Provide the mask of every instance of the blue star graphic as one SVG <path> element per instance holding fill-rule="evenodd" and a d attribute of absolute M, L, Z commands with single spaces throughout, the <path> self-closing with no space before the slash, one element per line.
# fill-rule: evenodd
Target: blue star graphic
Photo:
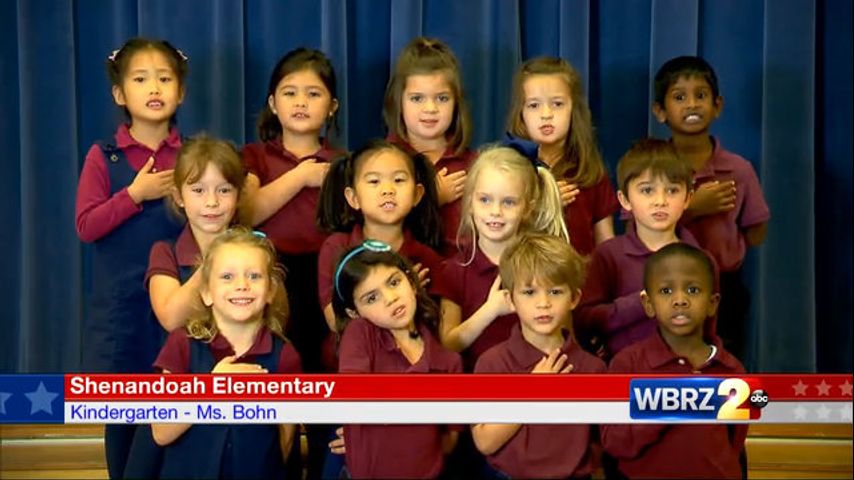
<path fill-rule="evenodd" d="M 0 392 L 0 414 L 6 414 L 5 405 L 6 400 L 13 394 L 5 392 Z"/>
<path fill-rule="evenodd" d="M 52 407 L 51 403 L 53 399 L 57 397 L 57 393 L 47 391 L 43 382 L 40 382 L 38 387 L 34 392 L 25 393 L 25 396 L 30 400 L 32 405 L 30 413 L 31 415 L 39 411 L 43 411 L 52 416 Z"/>

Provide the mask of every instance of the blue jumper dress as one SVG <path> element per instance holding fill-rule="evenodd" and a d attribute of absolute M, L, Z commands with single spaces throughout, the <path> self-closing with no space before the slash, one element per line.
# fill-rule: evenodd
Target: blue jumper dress
<path fill-rule="evenodd" d="M 81 363 L 83 371 L 90 373 L 150 373 L 152 364 L 163 342 L 165 333 L 152 313 L 149 296 L 143 284 L 150 248 L 157 241 L 176 237 L 182 228 L 183 222 L 169 215 L 163 199 L 142 202 L 142 211 L 127 220 L 108 234 L 94 243 L 92 253 L 92 289 L 89 314 L 84 321 L 83 343 Z M 106 461 L 110 478 L 122 478 L 129 452 L 136 429 L 136 425 L 106 425 L 105 430 L 105 447 Z M 123 151 L 111 143 L 101 142 L 99 146 L 105 159 L 110 180 L 111 196 L 132 183 L 138 172 L 131 167 Z"/>
<path fill-rule="evenodd" d="M 92 292 L 90 310 L 85 323 L 82 360 L 83 371 L 90 373 L 148 373 L 165 337 L 165 333 L 152 314 L 148 292 L 144 288 L 143 282 L 151 246 L 157 241 L 175 238 L 181 231 L 184 223 L 168 214 L 164 199 L 143 202 L 142 211 L 127 220 L 107 235 L 95 242 L 92 254 Z M 132 169 L 121 149 L 109 144 L 100 144 L 109 171 L 111 196 L 131 184 L 138 172 Z"/>
<path fill-rule="evenodd" d="M 285 467 L 279 444 L 279 425 L 271 424 L 249 425 L 195 424 L 175 441 L 164 449 L 160 478 L 217 478 L 252 479 L 285 478 Z M 202 341 L 190 339 L 190 373 L 210 373 L 217 363 L 208 344 Z M 273 334 L 273 347 L 270 353 L 255 357 L 255 362 L 274 374 L 277 370 L 280 356 L 283 346 L 283 340 Z"/>

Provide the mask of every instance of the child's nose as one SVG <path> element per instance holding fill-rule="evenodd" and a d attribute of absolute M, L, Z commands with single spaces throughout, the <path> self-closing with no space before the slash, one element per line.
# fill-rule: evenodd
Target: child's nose
<path fill-rule="evenodd" d="M 551 107 L 547 104 L 543 104 L 543 106 L 541 110 L 541 117 L 544 118 L 551 118 L 553 115 L 553 111 Z"/>

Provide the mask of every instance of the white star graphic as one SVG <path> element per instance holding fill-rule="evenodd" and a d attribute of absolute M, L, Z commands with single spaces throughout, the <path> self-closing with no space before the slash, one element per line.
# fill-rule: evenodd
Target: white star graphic
<path fill-rule="evenodd" d="M 829 420 L 829 416 L 831 412 L 831 411 L 825 404 L 821 404 L 817 409 L 816 412 L 819 420 Z"/>
<path fill-rule="evenodd" d="M 34 392 L 25 393 L 25 396 L 32 402 L 30 414 L 32 414 L 43 411 L 52 416 L 52 408 L 51 401 L 59 395 L 57 393 L 49 392 L 45 387 L 43 382 L 40 382 L 38 387 Z"/>
<path fill-rule="evenodd" d="M 0 392 L 0 414 L 6 414 L 5 405 L 6 400 L 13 394 L 5 392 Z"/>
<path fill-rule="evenodd" d="M 830 385 L 825 382 L 827 381 L 823 380 L 820 384 L 816 385 L 816 389 L 818 390 L 818 395 L 821 396 L 825 396 L 829 395 L 830 391 Z"/>
<path fill-rule="evenodd" d="M 807 409 L 800 405 L 793 409 L 794 416 L 796 420 L 802 420 L 806 419 L 807 413 Z"/>
<path fill-rule="evenodd" d="M 792 385 L 792 387 L 795 391 L 795 395 L 798 396 L 805 396 L 806 394 L 807 385 L 803 383 L 801 379 L 800 380 L 799 378 L 798 383 Z"/>
<path fill-rule="evenodd" d="M 840 416 L 842 421 L 852 422 L 852 406 L 850 405 L 844 405 L 839 409 Z"/>
<path fill-rule="evenodd" d="M 841 395 L 846 396 L 844 395 L 851 396 L 852 396 L 852 384 L 846 379 L 844 383 L 838 386 L 841 392 Z"/>

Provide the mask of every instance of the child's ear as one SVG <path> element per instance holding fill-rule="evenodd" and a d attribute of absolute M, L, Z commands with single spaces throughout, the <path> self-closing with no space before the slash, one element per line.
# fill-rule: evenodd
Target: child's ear
<path fill-rule="evenodd" d="M 420 183 L 416 183 L 415 188 L 415 197 L 413 203 L 413 207 L 417 206 L 423 197 L 425 190 L 424 186 Z"/>
<path fill-rule="evenodd" d="M 268 105 L 271 111 L 274 115 L 277 115 L 277 111 L 276 111 L 274 99 L 273 95 L 269 95 L 268 98 Z"/>
<path fill-rule="evenodd" d="M 179 88 L 179 95 L 177 100 L 177 104 L 180 105 L 182 104 L 185 96 L 185 89 L 183 85 Z"/>
<path fill-rule="evenodd" d="M 657 102 L 653 102 L 651 109 L 653 115 L 659 123 L 666 124 L 666 112 L 664 108 Z"/>
<path fill-rule="evenodd" d="M 184 205 L 180 192 L 177 187 L 173 186 L 171 189 L 171 194 L 173 201 L 179 208 L 183 209 Z"/>
<path fill-rule="evenodd" d="M 209 292 L 207 288 L 201 288 L 199 293 L 200 293 L 201 298 L 204 305 L 208 307 L 211 307 L 213 303 L 212 297 Z"/>
<path fill-rule="evenodd" d="M 715 99 L 714 104 L 715 109 L 714 116 L 715 118 L 719 117 L 722 112 L 723 107 L 724 103 L 724 98 L 720 95 Z"/>
<path fill-rule="evenodd" d="M 347 308 L 344 310 L 350 319 L 355 319 L 359 317 L 359 313 L 354 310 Z"/>
<path fill-rule="evenodd" d="M 581 289 L 576 289 L 573 293 L 570 300 L 570 310 L 573 310 L 579 304 L 582 297 L 582 293 Z"/>
<path fill-rule="evenodd" d="M 112 93 L 115 103 L 120 106 L 126 106 L 126 100 L 123 91 L 120 86 L 116 85 L 112 85 Z"/>
<path fill-rule="evenodd" d="M 339 106 L 339 103 L 337 98 L 333 98 L 331 101 L 328 115 L 330 118 L 335 115 L 335 114 L 338 110 Z"/>
<path fill-rule="evenodd" d="M 626 195 L 620 190 L 618 190 L 617 193 L 617 197 L 619 202 L 623 209 L 630 212 L 632 211 L 631 203 L 629 201 Z"/>
<path fill-rule="evenodd" d="M 711 317 L 715 315 L 719 306 L 721 296 L 720 293 L 715 293 L 711 295 L 709 302 L 709 306 L 707 314 L 707 317 Z"/>
<path fill-rule="evenodd" d="M 655 313 L 654 308 L 648 294 L 645 289 L 640 292 L 641 301 L 645 314 L 650 318 L 655 318 Z"/>
<path fill-rule="evenodd" d="M 354 189 L 351 187 L 346 187 L 344 191 L 344 195 L 347 202 L 354 210 L 360 210 L 359 201 Z"/>

